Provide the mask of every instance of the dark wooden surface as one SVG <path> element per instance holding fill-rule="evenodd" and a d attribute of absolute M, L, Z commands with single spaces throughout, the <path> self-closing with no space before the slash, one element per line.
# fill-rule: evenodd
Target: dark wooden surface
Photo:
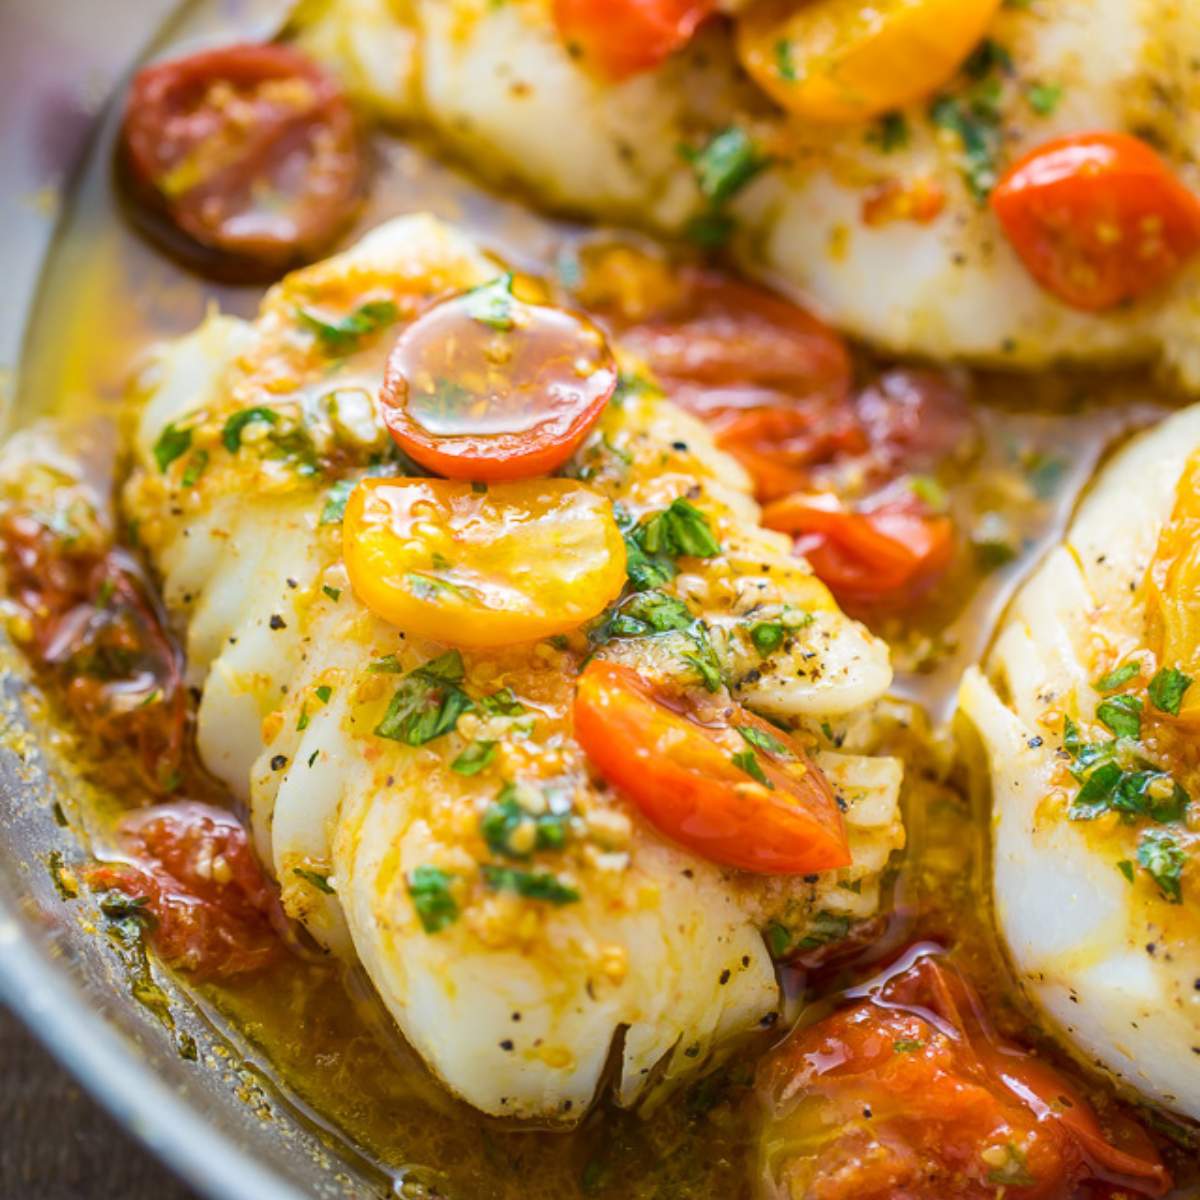
<path fill-rule="evenodd" d="M 195 1196 L 124 1133 L 23 1029 L 19 1022 L 0 1005 L 0 1200 L 196 1200 Z"/>

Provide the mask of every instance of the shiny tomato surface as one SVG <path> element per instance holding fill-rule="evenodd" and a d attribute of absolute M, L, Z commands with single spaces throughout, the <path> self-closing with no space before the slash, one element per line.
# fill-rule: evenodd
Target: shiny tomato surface
<path fill-rule="evenodd" d="M 362 192 L 366 157 L 354 114 L 333 77 L 297 51 L 278 45 L 245 44 L 210 50 L 146 67 L 133 80 L 122 129 L 121 149 L 140 215 L 155 218 L 146 228 L 169 238 L 169 246 L 215 274 L 269 275 L 320 255 L 353 215 Z"/>

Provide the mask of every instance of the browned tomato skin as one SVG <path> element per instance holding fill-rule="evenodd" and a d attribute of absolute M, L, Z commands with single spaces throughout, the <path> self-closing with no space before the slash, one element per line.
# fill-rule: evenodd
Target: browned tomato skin
<path fill-rule="evenodd" d="M 766 1116 L 762 1169 L 765 1194 L 789 1200 L 935 1200 L 994 1200 L 999 1185 L 1020 1200 L 1071 1200 L 1108 1195 L 1164 1196 L 1171 1179 L 1142 1129 L 1120 1114 L 1110 1115 L 1104 1128 L 1081 1092 L 1035 1056 L 1001 1040 L 989 1026 L 973 988 L 931 946 L 917 946 L 871 982 L 846 994 L 850 1003 L 818 1023 L 797 1031 L 759 1065 L 758 1091 Z"/>
<path fill-rule="evenodd" d="M 131 216 L 144 231 L 201 273 L 229 279 L 267 279 L 321 255 L 352 218 L 363 196 L 367 164 L 365 145 L 349 103 L 332 77 L 301 54 L 284 46 L 248 44 L 212 50 L 144 68 L 133 80 L 121 132 L 118 161 L 132 201 Z"/>
<path fill-rule="evenodd" d="M 124 818 L 118 829 L 118 842 L 129 862 L 95 864 L 84 875 L 93 890 L 114 890 L 142 903 L 152 920 L 149 937 L 163 961 L 200 979 L 226 979 L 258 971 L 278 960 L 284 947 L 278 931 L 286 926 L 277 897 L 253 853 L 245 829 L 230 813 L 207 805 L 185 802 L 159 805 Z"/>
<path fill-rule="evenodd" d="M 106 751 L 128 748 L 134 752 L 115 761 L 134 765 L 138 783 L 159 794 L 169 790 L 183 767 L 189 721 L 182 652 L 169 634 L 165 612 L 140 564 L 123 548 L 81 550 L 31 514 L 13 510 L 0 519 L 0 542 L 9 592 L 28 619 L 31 637 L 25 648 L 36 667 L 59 682 L 65 705 L 84 733 Z"/>
<path fill-rule="evenodd" d="M 471 314 L 478 292 L 453 296 L 423 313 L 402 332 L 389 355 L 381 395 L 384 421 L 397 445 L 420 466 L 449 479 L 486 482 L 514 481 L 549 474 L 564 465 L 598 421 L 619 380 L 615 361 L 601 330 L 586 318 L 569 311 L 507 297 L 501 328 Z M 433 393 L 440 382 L 446 395 L 459 397 L 447 400 L 437 422 L 431 414 Z"/>

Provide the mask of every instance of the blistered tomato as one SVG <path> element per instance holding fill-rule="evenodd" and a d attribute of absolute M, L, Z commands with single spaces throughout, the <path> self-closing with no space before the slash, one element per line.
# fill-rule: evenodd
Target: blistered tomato
<path fill-rule="evenodd" d="M 356 596 L 376 614 L 414 635 L 466 647 L 498 647 L 564 633 L 599 615 L 620 592 L 626 580 L 626 550 L 609 501 L 580 484 L 561 479 L 502 484 L 480 489 L 468 483 L 426 479 L 365 479 L 353 491 L 348 499 L 343 528 L 345 562 Z"/>

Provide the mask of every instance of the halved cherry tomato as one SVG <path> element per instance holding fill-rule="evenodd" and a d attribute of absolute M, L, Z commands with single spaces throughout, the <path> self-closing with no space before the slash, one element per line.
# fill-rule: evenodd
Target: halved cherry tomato
<path fill-rule="evenodd" d="M 118 841 L 129 862 L 96 864 L 84 877 L 93 890 L 112 889 L 140 902 L 150 922 L 150 939 L 165 963 L 204 978 L 227 978 L 259 970 L 277 959 L 284 946 L 278 931 L 286 927 L 279 901 L 253 853 L 244 827 L 227 811 L 196 803 L 178 803 L 149 808 L 123 819 L 118 829 Z"/>
<path fill-rule="evenodd" d="M 758 873 L 799 874 L 847 866 L 851 860 L 840 811 L 828 781 L 796 741 L 737 705 L 725 701 L 708 712 L 688 696 L 668 694 L 623 665 L 594 659 L 580 676 L 573 712 L 575 736 L 602 777 L 628 797 L 661 833 L 710 861 Z"/>
<path fill-rule="evenodd" d="M 1159 1198 L 1172 1186 L 1169 1175 L 1144 1132 L 1130 1120 L 1117 1116 L 1105 1130 L 1080 1092 L 1033 1055 L 998 1039 L 987 1024 L 974 991 L 952 967 L 919 945 L 872 982 L 847 994 L 857 1002 L 794 1034 L 759 1066 L 758 1090 L 768 1118 L 761 1141 L 760 1166 L 764 1195 L 780 1200 L 993 1200 L 1000 1194 L 1028 1200 L 1069 1200 L 1090 1180 L 1132 1193 Z"/>
<path fill-rule="evenodd" d="M 554 16 L 561 37 L 571 47 L 578 47 L 586 59 L 614 80 L 655 68 L 690 40 L 699 26 L 716 8 L 716 0 L 554 0 Z"/>
<path fill-rule="evenodd" d="M 522 479 L 553 472 L 569 458 L 597 420 L 616 387 L 617 369 L 603 333 L 587 319 L 552 306 L 529 303 L 513 295 L 511 276 L 506 276 L 432 307 L 404 330 L 389 356 L 382 393 L 384 419 L 395 441 L 411 458 L 429 470 L 452 478 L 488 481 Z"/>
<path fill-rule="evenodd" d="M 1034 278 L 1064 303 L 1085 311 L 1102 311 L 1146 295 L 1161 286 L 1200 248 L 1200 199 L 1185 187 L 1158 154 L 1141 139 L 1122 133 L 1100 132 L 1061 137 L 1036 148 L 1009 169 L 992 192 L 990 202 L 1008 238 Z"/>
<path fill-rule="evenodd" d="M 699 415 L 714 428 L 719 444 L 740 460 L 754 478 L 760 499 L 772 499 L 808 484 L 811 465 L 840 454 L 862 453 L 868 446 L 847 402 L 851 379 L 850 357 L 841 338 L 802 308 L 766 290 L 708 271 L 684 272 L 679 303 L 652 318 L 622 328 L 622 344 L 647 361 L 672 399 Z"/>
<path fill-rule="evenodd" d="M 927 96 L 950 79 L 982 37 L 1003 0 L 876 0 L 868 5 L 859 0 L 760 0 L 738 19 L 738 51 L 743 65 L 754 80 L 784 108 L 810 122 L 837 124 L 864 121 Z"/>
<path fill-rule="evenodd" d="M 65 704 L 87 738 L 94 738 L 106 752 L 126 746 L 135 752 L 130 760 L 139 783 L 157 792 L 167 791 L 183 766 L 188 718 L 183 652 L 169 633 L 167 618 L 153 586 L 136 559 L 122 549 L 104 549 L 63 531 L 70 523 L 52 521 L 44 514 L 14 508 L 0 517 L 0 545 L 10 594 L 29 619 L 31 638 L 25 649 L 37 667 L 52 674 L 62 687 Z"/>
<path fill-rule="evenodd" d="M 950 563 L 954 547 L 953 524 L 949 517 L 924 515 L 906 503 L 892 502 L 868 512 L 849 512 L 834 495 L 798 493 L 767 506 L 763 514 L 763 525 L 795 536 L 797 552 L 804 555 L 817 575 L 840 600 L 861 604 L 899 604 L 911 599 L 914 593 L 935 581 Z"/>
<path fill-rule="evenodd" d="M 360 197 L 365 166 L 364 151 L 351 107 L 333 78 L 301 54 L 284 46 L 247 44 L 211 50 L 144 68 L 133 80 L 122 132 L 122 150 L 138 199 L 194 243 L 213 252 L 198 264 L 219 273 L 267 275 L 315 257 L 324 250 L 352 215 Z M 195 259 L 195 248 L 176 238 L 169 246 Z M 168 231 L 161 222 L 147 226 L 148 232 L 163 237 Z"/>
<path fill-rule="evenodd" d="M 570 480 L 550 479 L 494 485 L 481 492 L 466 483 L 445 480 L 380 478 L 362 480 L 348 498 L 343 531 L 345 562 L 356 596 L 376 614 L 415 635 L 469 648 L 505 646 L 569 631 L 600 614 L 620 592 L 626 580 L 626 549 L 609 500 Z"/>

